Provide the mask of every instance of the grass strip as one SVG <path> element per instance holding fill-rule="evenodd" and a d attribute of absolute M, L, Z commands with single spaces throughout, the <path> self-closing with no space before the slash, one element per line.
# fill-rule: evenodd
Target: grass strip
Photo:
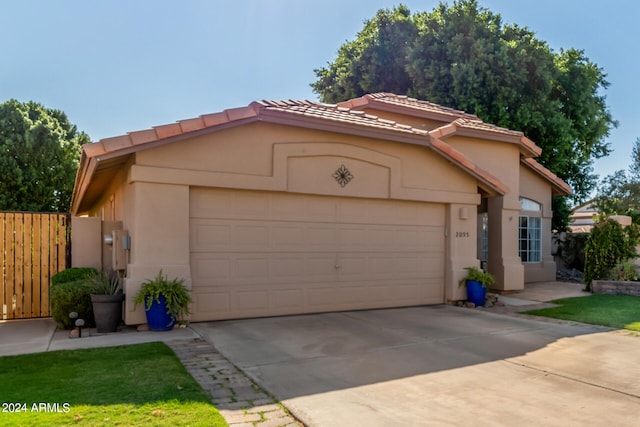
<path fill-rule="evenodd" d="M 134 345 L 41 353 L 25 355 L 0 357 L 0 426 L 223 426 L 228 426 L 211 402 L 211 398 L 188 373 L 170 348 L 161 342 Z"/>
<path fill-rule="evenodd" d="M 552 301 L 552 303 L 560 305 L 557 307 L 526 311 L 522 313 L 533 315 L 573 321 L 622 329 L 627 329 L 640 332 L 640 297 L 625 295 L 607 295 L 602 294 L 583 297 L 565 298 Z"/>

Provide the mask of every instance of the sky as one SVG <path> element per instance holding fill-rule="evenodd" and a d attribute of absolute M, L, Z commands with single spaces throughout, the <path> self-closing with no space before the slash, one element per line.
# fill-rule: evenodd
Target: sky
<path fill-rule="evenodd" d="M 92 141 L 245 105 L 261 99 L 319 99 L 309 85 L 317 79 L 313 71 L 335 60 L 339 47 L 346 41 L 353 40 L 365 21 L 373 17 L 377 10 L 393 8 L 399 1 L 369 0 L 123 0 L 98 1 L 77 0 L 0 0 L 0 103 L 13 98 L 23 102 L 31 100 L 64 111 L 72 123 L 90 136 Z M 606 140 L 614 151 L 611 155 L 594 163 L 594 172 L 602 177 L 629 166 L 632 146 L 640 134 L 640 88 L 637 75 L 640 68 L 640 3 L 636 0 L 479 0 L 480 5 L 502 16 L 503 22 L 529 28 L 555 51 L 571 48 L 582 49 L 588 58 L 604 70 L 611 86 L 604 92 L 610 112 L 619 123 Z M 439 2 L 435 0 L 403 0 L 412 12 L 431 11 Z"/>

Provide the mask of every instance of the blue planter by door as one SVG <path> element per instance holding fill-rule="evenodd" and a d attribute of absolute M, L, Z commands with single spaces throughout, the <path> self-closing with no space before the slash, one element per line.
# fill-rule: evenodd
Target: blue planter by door
<path fill-rule="evenodd" d="M 174 328 L 174 322 L 171 316 L 167 312 L 166 301 L 164 296 L 159 296 L 159 302 L 155 300 L 152 301 L 150 309 L 146 311 L 147 322 L 150 330 L 155 331 L 168 331 Z"/>
<path fill-rule="evenodd" d="M 470 281 L 466 281 L 467 295 L 467 299 L 472 302 L 477 306 L 484 306 L 486 297 L 486 288 L 482 286 L 481 282 L 475 281 Z"/>

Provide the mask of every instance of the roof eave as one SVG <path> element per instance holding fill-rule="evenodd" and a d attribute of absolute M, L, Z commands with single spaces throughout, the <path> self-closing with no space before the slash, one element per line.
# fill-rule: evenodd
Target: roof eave
<path fill-rule="evenodd" d="M 240 125 L 258 121 L 258 116 L 251 116 L 234 120 L 188 132 L 179 134 L 162 139 L 158 139 L 147 142 L 122 146 L 111 151 L 106 150 L 102 142 L 84 145 L 74 187 L 70 212 L 74 215 L 87 214 L 88 208 L 83 207 L 83 200 L 95 174 L 99 169 L 100 162 L 130 155 L 142 150 L 158 147 L 175 142 L 200 136 Z"/>
<path fill-rule="evenodd" d="M 362 125 L 356 125 L 334 120 L 295 114 L 274 110 L 264 109 L 259 116 L 259 120 L 268 123 L 331 132 L 378 139 L 382 139 L 411 144 L 425 146 L 429 146 L 429 136 L 427 132 L 418 130 L 405 132 L 394 129 L 375 128 Z"/>
<path fill-rule="evenodd" d="M 91 182 L 91 178 L 93 177 L 97 165 L 95 159 L 87 157 L 84 151 L 83 151 L 76 176 L 70 209 L 71 214 L 76 216 L 87 213 L 81 207 L 83 198 Z"/>
<path fill-rule="evenodd" d="M 432 147 L 437 148 L 433 150 L 451 162 L 457 165 L 474 177 L 475 177 L 482 189 L 492 196 L 501 196 L 506 194 L 510 189 L 505 185 L 496 177 L 478 166 L 461 152 L 445 142 L 433 136 L 430 141 Z"/>
<path fill-rule="evenodd" d="M 479 129 L 471 129 L 451 123 L 451 124 L 432 130 L 432 134 L 437 133 L 440 138 L 445 139 L 454 136 L 458 136 L 482 139 L 493 141 L 502 142 L 518 145 L 521 153 L 526 157 L 538 157 L 542 152 L 541 148 L 527 138 L 521 135 L 511 135 L 503 133 Z"/>
<path fill-rule="evenodd" d="M 552 194 L 554 196 L 568 196 L 573 194 L 573 191 L 569 184 L 564 181 L 548 169 L 535 160 L 530 158 L 523 158 L 520 162 L 543 178 L 551 184 Z"/>

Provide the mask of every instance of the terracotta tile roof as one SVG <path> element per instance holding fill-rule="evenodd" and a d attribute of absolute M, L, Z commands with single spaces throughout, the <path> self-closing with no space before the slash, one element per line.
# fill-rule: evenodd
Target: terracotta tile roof
<path fill-rule="evenodd" d="M 478 119 L 476 120 L 470 120 L 461 118 L 454 121 L 456 125 L 462 128 L 480 130 L 494 133 L 507 135 L 514 136 L 518 137 L 523 136 L 523 132 L 515 131 L 509 129 L 486 123 Z"/>
<path fill-rule="evenodd" d="M 219 113 L 209 114 L 190 119 L 182 120 L 175 123 L 154 127 L 150 129 L 131 132 L 124 135 L 104 139 L 84 147 L 85 154 L 90 157 L 134 149 L 139 149 L 139 146 L 158 141 L 184 136 L 190 133 L 201 131 L 227 124 L 236 124 L 240 121 L 267 120 L 275 114 L 290 116 L 292 120 L 303 118 L 308 119 L 315 119 L 348 125 L 352 125 L 418 136 L 427 136 L 427 131 L 367 114 L 361 111 L 348 109 L 337 105 L 323 104 L 310 101 L 271 101 L 265 100 L 253 103 L 246 107 L 225 110 Z"/>
<path fill-rule="evenodd" d="M 380 93 L 368 94 L 361 97 L 340 103 L 338 105 L 354 109 L 361 108 L 365 106 L 377 107 L 383 109 L 394 108 L 400 108 L 408 112 L 413 112 L 413 115 L 417 115 L 421 116 L 426 115 L 436 119 L 442 119 L 447 121 L 451 121 L 457 118 L 463 118 L 479 120 L 477 116 L 462 111 L 439 105 L 434 103 L 396 94 L 382 92 Z"/>
<path fill-rule="evenodd" d="M 413 129 L 409 126 L 386 120 L 381 119 L 377 116 L 366 114 L 361 111 L 355 111 L 332 104 L 325 104 L 308 101 L 273 101 L 263 100 L 253 104 L 261 106 L 267 111 L 279 111 L 336 121 L 367 125 L 385 128 L 396 129 L 402 131 L 413 132 Z"/>
<path fill-rule="evenodd" d="M 421 136 L 426 136 L 428 132 L 421 129 L 414 128 L 408 125 L 385 119 L 359 111 L 332 104 L 326 104 L 308 101 L 270 101 L 264 100 L 250 104 L 258 109 L 261 108 L 260 114 L 264 115 L 270 112 L 279 112 L 291 114 L 308 118 L 319 119 L 348 124 L 359 125 L 383 130 L 387 130 Z"/>
<path fill-rule="evenodd" d="M 365 95 L 361 97 L 340 103 L 337 105 L 353 109 L 361 109 L 365 107 L 399 112 L 415 116 L 446 121 L 439 136 L 444 137 L 454 134 L 474 134 L 474 130 L 479 133 L 474 135 L 482 137 L 481 133 L 490 134 L 494 136 L 498 135 L 506 142 L 521 143 L 525 156 L 536 157 L 541 154 L 541 149 L 532 141 L 524 136 L 523 132 L 515 131 L 490 124 L 484 122 L 475 115 L 426 101 L 390 93 L 376 93 Z"/>
<path fill-rule="evenodd" d="M 251 119 L 257 117 L 257 111 L 250 106 L 240 108 L 230 109 L 217 113 L 204 115 L 194 118 L 179 121 L 171 124 L 156 126 L 150 129 L 131 132 L 124 135 L 103 139 L 95 143 L 84 145 L 83 150 L 88 157 L 92 157 L 134 148 L 153 142 L 182 136 L 190 133 L 225 124 L 245 119 Z"/>
<path fill-rule="evenodd" d="M 102 140 L 96 143 L 84 145 L 74 191 L 73 209 L 78 210 L 78 204 L 91 182 L 94 173 L 100 173 L 106 160 L 117 159 L 124 164 L 127 155 L 144 149 L 177 141 L 231 126 L 260 121 L 356 135 L 424 146 L 466 170 L 480 181 L 482 187 L 491 193 L 504 194 L 508 189 L 498 180 L 487 172 L 479 168 L 463 154 L 442 141 L 433 141 L 430 132 L 339 105 L 324 104 L 310 101 L 289 101 L 265 101 L 255 102 L 246 107 L 236 108 L 181 121 Z M 407 98 L 406 102 L 418 102 Z"/>
<path fill-rule="evenodd" d="M 525 165 L 552 184 L 553 194 L 560 196 L 569 195 L 573 194 L 571 187 L 564 181 L 548 169 L 546 168 L 534 159 L 530 158 L 522 158 L 521 163 Z"/>
<path fill-rule="evenodd" d="M 475 137 L 518 144 L 520 148 L 521 153 L 527 157 L 537 157 L 542 153 L 542 149 L 529 139 L 520 131 L 515 131 L 490 124 L 485 123 L 479 120 L 470 120 L 461 118 L 441 127 L 430 131 L 430 135 L 440 138 L 446 138 L 455 135 Z"/>

